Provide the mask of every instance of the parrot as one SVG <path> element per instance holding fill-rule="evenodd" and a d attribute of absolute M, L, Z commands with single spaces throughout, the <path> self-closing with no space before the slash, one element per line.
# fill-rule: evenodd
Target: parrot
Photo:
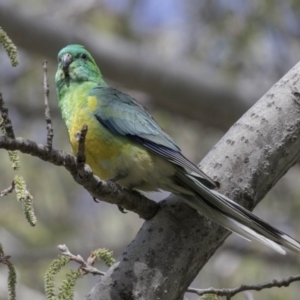
<path fill-rule="evenodd" d="M 106 84 L 100 71 L 91 54 L 81 45 L 74 44 L 65 47 L 58 53 L 58 66 L 55 79 L 58 102 L 62 117 L 67 129 L 72 150 L 75 155 L 79 144 L 75 136 L 85 124 L 88 128 L 85 140 L 85 148 L 86 162 L 97 176 L 104 180 L 110 180 L 129 190 L 152 191 L 164 190 L 175 194 L 188 205 L 213 221 L 242 237 L 250 241 L 254 239 L 272 248 L 282 254 L 287 254 L 281 246 L 300 253 L 300 243 L 288 235 L 275 228 L 227 197 L 216 191 L 216 183 L 183 155 L 174 141 L 158 124 L 143 105 L 127 94 Z"/>

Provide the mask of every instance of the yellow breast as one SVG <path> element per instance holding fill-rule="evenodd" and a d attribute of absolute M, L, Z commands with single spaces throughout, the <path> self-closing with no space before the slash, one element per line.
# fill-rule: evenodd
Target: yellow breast
<path fill-rule="evenodd" d="M 81 130 L 84 124 L 88 126 L 88 131 L 86 136 L 85 151 L 87 162 L 91 167 L 96 175 L 97 175 L 103 179 L 108 179 L 113 177 L 114 170 L 110 167 L 107 167 L 108 162 L 114 161 L 119 154 L 122 149 L 124 145 L 122 139 L 117 138 L 107 129 L 92 115 L 88 109 L 82 109 L 74 116 L 70 123 L 71 124 L 68 129 L 69 133 L 70 141 L 74 155 L 77 153 L 78 143 L 76 139 L 76 133 Z"/>
<path fill-rule="evenodd" d="M 139 181 L 142 175 L 146 171 L 151 171 L 153 164 L 152 159 L 147 150 L 129 140 L 127 137 L 115 134 L 110 131 L 99 122 L 88 108 L 82 108 L 72 119 L 68 128 L 70 140 L 74 156 L 76 154 L 78 147 L 78 143 L 76 139 L 76 133 L 80 131 L 83 125 L 88 125 L 88 131 L 86 137 L 85 148 L 86 160 L 95 174 L 104 180 L 111 179 L 117 176 L 123 175 L 128 177 L 126 181 L 117 182 L 123 185 L 131 185 L 131 182 Z"/>

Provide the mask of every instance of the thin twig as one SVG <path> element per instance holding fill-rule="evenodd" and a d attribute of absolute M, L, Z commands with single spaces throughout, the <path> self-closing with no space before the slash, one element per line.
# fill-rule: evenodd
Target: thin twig
<path fill-rule="evenodd" d="M 47 146 L 49 152 L 52 148 L 53 135 L 53 130 L 51 117 L 49 103 L 49 87 L 47 73 L 47 62 L 46 59 L 43 63 L 44 78 L 43 83 L 44 94 L 45 114 L 45 118 L 47 126 Z"/>
<path fill-rule="evenodd" d="M 13 191 L 15 187 L 15 181 L 13 180 L 10 186 L 2 191 L 0 193 L 0 197 L 2 197 L 7 195 Z"/>
<path fill-rule="evenodd" d="M 225 296 L 227 300 L 231 299 L 233 296 L 239 293 L 246 291 L 254 290 L 255 291 L 262 291 L 260 290 L 276 287 L 280 288 L 281 287 L 287 287 L 292 283 L 296 281 L 300 281 L 300 273 L 299 275 L 291 276 L 287 278 L 280 280 L 272 280 L 272 281 L 260 284 L 250 285 L 242 285 L 238 287 L 229 289 L 217 289 L 213 288 L 203 289 L 189 288 L 188 287 L 187 292 L 192 293 L 194 293 L 200 296 L 204 295 L 205 294 L 214 294 L 220 296 Z"/>
<path fill-rule="evenodd" d="M 82 172 L 84 172 L 84 168 L 86 160 L 85 151 L 85 140 L 88 129 L 88 127 L 87 125 L 83 125 L 81 131 L 78 131 L 76 134 L 76 139 L 78 143 L 78 150 L 76 155 L 77 165 L 77 169 L 80 175 L 82 175 Z"/>
<path fill-rule="evenodd" d="M 8 109 L 5 104 L 1 92 L 0 95 L 0 110 L 3 121 L 1 122 L 3 122 L 2 126 L 4 126 L 6 133 L 7 136 L 13 139 L 15 139 L 15 135 L 13 129 L 12 123 L 9 117 L 8 113 Z"/>
<path fill-rule="evenodd" d="M 80 267 L 84 272 L 93 274 L 94 275 L 101 275 L 101 276 L 105 275 L 105 273 L 101 271 L 100 271 L 85 261 L 84 260 L 80 255 L 75 255 L 71 253 L 66 245 L 59 245 L 58 248 L 61 252 L 64 255 L 68 257 L 72 260 L 80 264 L 82 266 Z"/>
<path fill-rule="evenodd" d="M 87 266 L 89 267 L 82 266 L 81 269 L 86 272 L 89 273 L 94 274 L 92 275 L 97 275 L 104 276 L 105 274 L 105 272 L 103 272 L 92 266 Z"/>

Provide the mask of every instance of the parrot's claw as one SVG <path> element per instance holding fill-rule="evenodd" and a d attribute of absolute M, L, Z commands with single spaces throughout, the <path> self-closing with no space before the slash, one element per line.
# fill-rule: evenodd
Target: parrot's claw
<path fill-rule="evenodd" d="M 125 214 L 126 213 L 127 213 L 123 207 L 119 205 L 117 205 L 120 212 Z"/>
<path fill-rule="evenodd" d="M 100 201 L 95 197 L 93 197 L 94 202 L 99 203 Z"/>

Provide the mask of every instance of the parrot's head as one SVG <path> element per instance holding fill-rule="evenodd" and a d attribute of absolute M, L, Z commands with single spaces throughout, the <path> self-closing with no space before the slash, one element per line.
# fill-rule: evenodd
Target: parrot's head
<path fill-rule="evenodd" d="M 87 81 L 93 81 L 99 83 L 103 82 L 102 76 L 100 71 L 91 55 L 83 46 L 79 45 L 68 45 L 59 52 L 58 57 L 58 68 L 55 77 L 56 86 L 65 85 L 69 86 L 71 82 L 77 83 L 81 83 Z"/>

